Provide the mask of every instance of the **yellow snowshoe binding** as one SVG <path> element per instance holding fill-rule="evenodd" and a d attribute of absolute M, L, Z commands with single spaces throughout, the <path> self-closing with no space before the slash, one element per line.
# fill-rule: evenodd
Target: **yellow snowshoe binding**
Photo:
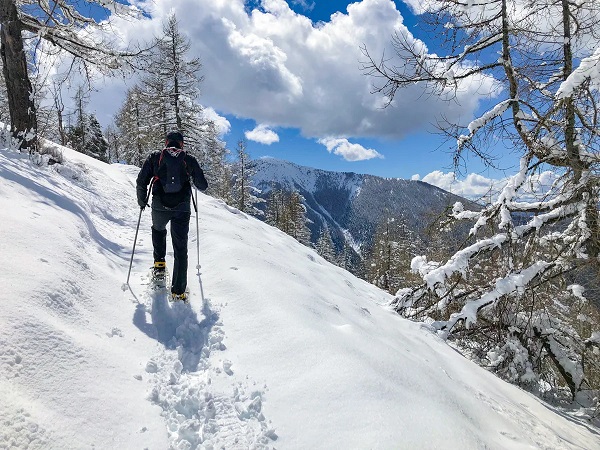
<path fill-rule="evenodd" d="M 188 303 L 189 299 L 189 295 L 188 292 L 185 292 L 181 294 L 171 293 L 171 301 L 175 302 L 179 301 L 183 301 L 184 303 Z"/>
<path fill-rule="evenodd" d="M 152 277 L 154 281 L 164 281 L 166 277 L 166 262 L 162 261 L 156 261 L 152 269 Z"/>

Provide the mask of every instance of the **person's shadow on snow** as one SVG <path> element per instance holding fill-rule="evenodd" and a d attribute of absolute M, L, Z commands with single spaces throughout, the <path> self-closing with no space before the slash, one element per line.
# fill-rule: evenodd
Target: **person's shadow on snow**
<path fill-rule="evenodd" d="M 197 315 L 190 306 L 181 302 L 170 303 L 164 291 L 157 291 L 150 294 L 152 302 L 151 311 L 151 324 L 146 321 L 146 307 L 139 303 L 133 317 L 133 322 L 135 326 L 148 336 L 158 341 L 170 349 L 178 349 L 179 357 L 185 371 L 190 372 L 197 371 L 202 360 L 207 358 L 210 352 L 209 343 L 209 335 L 219 316 L 209 308 L 208 302 L 204 302 L 204 308 L 202 312 L 204 319 L 199 321 Z"/>

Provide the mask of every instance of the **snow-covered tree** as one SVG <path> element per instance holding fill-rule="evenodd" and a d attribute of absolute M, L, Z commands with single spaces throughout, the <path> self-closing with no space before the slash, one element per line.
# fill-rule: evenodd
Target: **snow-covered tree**
<path fill-rule="evenodd" d="M 147 120 L 152 112 L 151 106 L 146 101 L 140 86 L 135 86 L 127 91 L 125 100 L 115 117 L 115 125 L 119 133 L 119 137 L 118 141 L 120 145 L 118 152 L 122 160 L 130 164 L 141 166 L 147 155 L 150 151 L 161 149 L 164 145 L 164 138 L 161 127 L 155 127 Z"/>
<path fill-rule="evenodd" d="M 272 186 L 269 192 L 269 196 L 267 200 L 265 218 L 266 223 L 282 230 L 283 224 L 283 219 L 285 208 L 285 194 L 283 190 L 274 188 L 276 186 Z"/>
<path fill-rule="evenodd" d="M 106 128 L 104 132 L 107 144 L 107 152 L 108 162 L 122 162 L 123 160 L 120 153 L 122 146 L 120 139 L 120 134 L 116 128 L 113 124 L 109 124 Z"/>
<path fill-rule="evenodd" d="M 203 143 L 205 130 L 202 109 L 197 100 L 199 93 L 199 88 L 202 78 L 199 73 L 202 66 L 199 58 L 187 58 L 191 45 L 189 40 L 180 30 L 178 20 L 174 14 L 170 14 L 163 26 L 163 35 L 157 39 L 152 51 L 150 62 L 147 69 L 147 75 L 142 78 L 142 89 L 145 101 L 149 104 L 149 115 L 145 118 L 146 124 L 162 131 L 162 138 L 169 131 L 176 129 L 182 132 L 185 138 L 186 149 L 202 160 L 201 150 Z"/>
<path fill-rule="evenodd" d="M 105 162 L 108 162 L 108 144 L 104 137 L 99 123 L 94 115 L 85 113 L 78 117 L 76 124 L 67 130 L 67 137 L 69 145 L 76 150 L 87 155 Z"/>
<path fill-rule="evenodd" d="M 325 259 L 330 262 L 335 263 L 337 258 L 335 248 L 329 229 L 326 224 L 322 228 L 315 246 L 316 251 Z"/>
<path fill-rule="evenodd" d="M 411 260 L 415 256 L 418 245 L 416 238 L 410 230 L 402 218 L 395 218 L 387 217 L 382 220 L 376 231 L 373 241 L 373 246 L 370 256 L 366 262 L 369 274 L 369 281 L 379 287 L 392 293 L 396 293 L 399 289 L 415 282 L 415 277 L 411 274 L 410 267 Z"/>
<path fill-rule="evenodd" d="M 596 276 L 600 251 L 599 188 L 600 136 L 598 132 L 600 72 L 600 9 L 597 1 L 546 0 L 533 2 L 517 0 L 481 0 L 477 2 L 443 0 L 423 3 L 428 10 L 424 21 L 449 44 L 447 52 L 428 53 L 425 43 L 397 33 L 393 43 L 400 61 L 367 57 L 366 71 L 380 79 L 375 89 L 391 102 L 398 90 L 418 83 L 447 98 L 467 84 L 490 80 L 495 88 L 488 98 L 494 102 L 483 115 L 467 124 L 448 123 L 442 128 L 456 142 L 455 163 L 459 164 L 468 150 L 489 162 L 493 151 L 485 146 L 494 138 L 521 156 L 519 171 L 511 177 L 497 199 L 482 211 L 468 211 L 458 202 L 450 215 L 453 220 L 472 220 L 470 239 L 447 261 L 430 261 L 424 256 L 413 259 L 412 266 L 424 279 L 421 285 L 398 292 L 395 309 L 411 318 L 437 317 L 433 325 L 443 335 L 461 337 L 475 348 L 482 362 L 512 381 L 526 384 L 539 382 L 542 375 L 554 385 L 566 386 L 572 395 L 590 387 L 590 370 L 599 366 L 584 358 L 590 330 L 584 332 L 577 312 L 586 302 L 581 286 L 570 282 L 578 277 L 585 286 Z M 537 171 L 554 169 L 557 182 L 534 199 L 527 188 Z M 581 279 L 580 273 L 593 267 L 593 276 Z"/>
<path fill-rule="evenodd" d="M 357 253 L 348 240 L 348 239 L 344 240 L 342 251 L 338 255 L 337 265 L 353 273 L 356 273 L 356 266 L 355 262 Z"/>
<path fill-rule="evenodd" d="M 276 189 L 273 187 L 270 192 L 266 207 L 265 220 L 268 224 L 276 227 L 305 245 L 311 246 L 311 235 L 306 214 L 306 209 L 303 196 L 298 191 L 285 191 L 281 189 Z"/>
<path fill-rule="evenodd" d="M 91 64 L 100 69 L 108 71 L 116 69 L 136 52 L 125 52 L 116 50 L 114 45 L 107 38 L 115 33 L 94 34 L 89 31 L 110 31 L 110 15 L 134 18 L 140 17 L 140 9 L 116 0 L 89 0 L 88 3 L 94 8 L 81 8 L 79 2 L 71 0 L 55 0 L 51 2 L 40 0 L 2 0 L 0 4 L 0 20 L 2 24 L 0 36 L 4 78 L 7 84 L 8 107 L 14 136 L 20 139 L 22 149 L 36 149 L 37 118 L 32 85 L 28 70 L 27 56 L 24 45 L 24 39 L 30 37 L 49 44 L 54 49 L 59 49 L 74 56 L 85 64 Z M 99 11 L 104 11 L 109 19 L 99 22 L 95 19 Z M 46 46 L 38 45 L 35 50 L 43 50 Z"/>
<path fill-rule="evenodd" d="M 220 138 L 214 121 L 207 121 L 206 126 L 206 131 L 203 149 L 204 158 L 203 159 L 203 167 L 209 186 L 208 193 L 229 203 L 231 200 L 231 169 L 227 160 L 228 152 L 224 142 Z"/>
<path fill-rule="evenodd" d="M 7 95 L 6 84 L 3 76 L 0 79 L 0 122 L 6 124 L 10 123 L 10 114 L 8 106 L 8 97 Z M 0 65 L 2 62 L 0 59 Z"/>
<path fill-rule="evenodd" d="M 95 116 L 86 112 L 86 108 L 88 101 L 87 93 L 83 87 L 79 87 L 76 92 L 74 100 L 75 106 L 74 116 L 76 121 L 74 125 L 70 126 L 66 132 L 68 143 L 73 149 L 90 156 L 103 161 L 108 161 L 107 150 L 108 146 L 102 132 L 100 125 Z"/>
<path fill-rule="evenodd" d="M 256 195 L 260 192 L 253 185 L 252 178 L 255 172 L 252 166 L 250 157 L 247 151 L 247 142 L 243 139 L 238 141 L 236 151 L 236 155 L 237 159 L 233 166 L 233 183 L 232 194 L 234 205 L 241 211 L 253 215 L 260 216 L 264 213 L 255 206 L 265 201 Z"/>
<path fill-rule="evenodd" d="M 283 217 L 285 232 L 306 246 L 311 246 L 311 234 L 307 224 L 308 220 L 306 214 L 306 209 L 303 196 L 298 191 L 292 191 L 289 195 L 287 199 Z"/>
<path fill-rule="evenodd" d="M 88 131 L 87 129 L 88 139 L 84 148 L 84 152 L 88 155 L 105 162 L 109 162 L 108 148 L 108 144 L 104 136 L 100 125 L 95 115 L 91 113 L 88 117 Z"/>

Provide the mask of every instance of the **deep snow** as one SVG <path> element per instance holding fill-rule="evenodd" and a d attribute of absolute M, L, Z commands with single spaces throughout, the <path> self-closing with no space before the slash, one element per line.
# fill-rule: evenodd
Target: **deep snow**
<path fill-rule="evenodd" d="M 447 448 L 474 449 L 585 449 L 600 448 L 599 430 L 550 408 L 531 395 L 504 382 L 460 356 L 424 325 L 403 320 L 386 307 L 391 296 L 323 260 L 314 252 L 279 231 L 203 194 L 199 194 L 201 278 L 196 271 L 196 221 L 192 216 L 189 245 L 191 306 L 167 303 L 164 292 L 149 290 L 148 269 L 151 264 L 150 213 L 144 211 L 129 290 L 123 292 L 138 214 L 134 185 L 137 167 L 107 165 L 64 148 L 65 165 L 36 166 L 24 154 L 0 149 L 0 250 L 5 266 L 0 273 L 0 448 L 29 448 L 164 449 L 168 448 L 387 449 Z"/>

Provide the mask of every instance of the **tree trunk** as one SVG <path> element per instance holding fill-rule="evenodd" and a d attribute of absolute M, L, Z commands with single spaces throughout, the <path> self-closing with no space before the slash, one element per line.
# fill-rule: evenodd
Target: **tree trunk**
<path fill-rule="evenodd" d="M 21 36 L 22 28 L 15 2 L 11 0 L 0 0 L 1 40 L 0 52 L 3 64 L 3 73 L 6 84 L 9 110 L 13 134 L 20 142 L 20 149 L 36 150 L 37 139 L 36 141 L 37 127 L 36 112 L 32 92 L 32 87 L 28 74 L 26 57 Z"/>

